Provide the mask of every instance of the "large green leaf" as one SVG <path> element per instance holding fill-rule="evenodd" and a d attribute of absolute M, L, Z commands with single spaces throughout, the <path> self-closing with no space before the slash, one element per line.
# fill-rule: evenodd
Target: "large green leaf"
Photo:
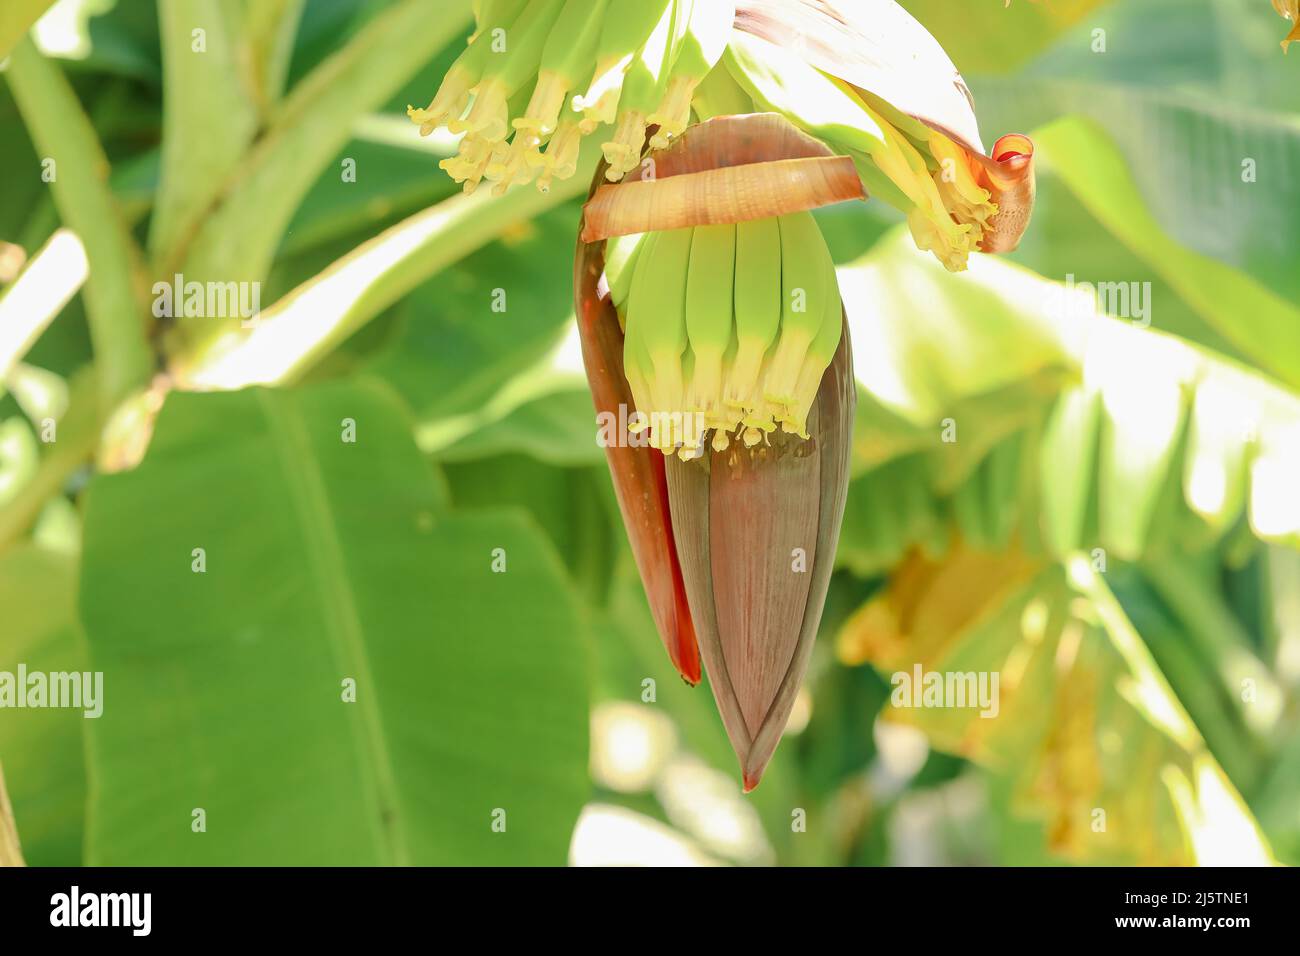
<path fill-rule="evenodd" d="M 1300 84 L 1296 84 L 1294 58 L 1278 54 L 1276 17 L 1269 5 L 1218 0 L 1145 0 L 1139 3 L 1111 3 L 1015 78 L 968 75 L 984 128 L 1031 130 L 1067 115 L 1083 116 L 1102 126 L 1123 158 L 1142 201 L 1136 220 L 1154 219 L 1170 241 L 1243 271 L 1293 303 L 1300 291 L 1300 217 L 1293 215 L 1299 198 L 1293 170 L 1300 161 Z M 1057 246 L 1076 246 L 1069 222 L 1054 228 L 1036 216 L 1017 257 L 1050 275 L 1065 277 L 1042 266 Z M 1143 250 L 1113 244 L 1109 271 L 1096 277 L 1115 280 L 1128 278 L 1143 261 Z M 1106 29 L 1109 43 L 1105 54 L 1092 52 L 1090 30 Z M 1169 310 L 1163 299 L 1153 321 L 1166 329 Z M 1115 198 L 1098 192 L 1086 198 L 1096 201 Z M 1082 276 L 1087 268 L 1070 268 Z"/>
<path fill-rule="evenodd" d="M 173 396 L 163 410 L 149 454 L 137 471 L 94 479 L 88 496 L 81 610 L 96 668 L 105 671 L 107 706 L 88 743 L 93 792 L 88 821 L 88 860 L 95 863 L 316 863 L 321 864 L 562 863 L 586 787 L 586 658 L 583 634 L 559 560 L 529 525 L 503 514 L 449 515 L 394 398 L 377 387 L 334 385 L 308 389 Z M 207 833 L 191 832 L 191 813 L 205 810 Z M 194 548 L 205 548 L 206 572 L 192 572 Z M 341 440 L 346 419 L 356 423 L 356 443 Z M 504 549 L 505 573 L 493 573 L 494 549 Z M 347 679 L 356 680 L 356 703 L 342 700 Z M 492 829 L 497 810 L 505 811 L 506 832 Z"/>
<path fill-rule="evenodd" d="M 83 757 L 83 731 L 94 719 L 85 717 L 84 710 L 45 708 L 4 709 L 0 725 L 0 756 L 25 858 L 31 866 L 78 866 L 82 861 L 82 836 L 86 784 Z M 3 610 L 3 623 L 0 627 L 0 670 L 14 675 L 21 663 L 29 673 L 85 672 L 87 656 L 75 614 L 76 567 L 71 558 L 29 546 L 12 551 L 0 558 L 0 606 Z"/>
<path fill-rule="evenodd" d="M 604 509 L 593 500 L 601 483 L 607 483 L 607 468 L 556 468 L 523 454 L 502 454 L 444 466 L 452 502 L 458 512 L 483 509 L 516 508 L 526 510 L 542 529 L 565 562 L 576 585 L 580 585 L 583 596 L 598 604 L 603 603 L 609 586 L 614 545 L 625 537 L 621 528 L 614 527 Z"/>
<path fill-rule="evenodd" d="M 971 540 L 997 548 L 1016 530 L 1032 544 L 1039 538 L 1055 555 L 1101 547 L 1128 559 L 1185 542 L 1189 535 L 1205 544 L 1232 531 L 1244 518 L 1258 538 L 1300 543 L 1300 515 L 1288 490 L 1300 482 L 1295 436 L 1300 426 L 1300 398 L 1259 374 L 1175 337 L 1098 313 L 1089 297 L 1000 260 L 980 257 L 960 276 L 934 268 L 897 233 L 856 263 L 839 271 L 854 341 L 855 369 L 863 396 L 854 437 L 859 471 L 849 495 L 840 558 L 862 575 L 885 570 L 916 543 L 941 553 L 953 523 Z"/>
<path fill-rule="evenodd" d="M 1089 121 L 1069 119 L 1056 122 L 1036 133 L 1045 158 L 1080 199 L 1141 264 L 1161 277 L 1190 307 L 1259 366 L 1292 385 L 1300 385 L 1300 309 L 1235 266 L 1188 248 L 1168 237 L 1146 205 L 1120 151 L 1110 142 L 1103 128 Z M 1268 192 L 1256 182 L 1242 182 L 1239 170 L 1235 185 L 1238 192 Z M 1295 264 L 1296 249 L 1287 252 Z"/>
<path fill-rule="evenodd" d="M 572 281 L 573 235 L 579 211 L 570 204 L 511 229 L 501 238 L 447 268 L 434 279 L 423 284 L 406 299 L 406 321 L 390 347 L 373 363 L 371 370 L 394 386 L 424 421 L 478 410 L 507 383 L 546 355 L 572 325 Z"/>
<path fill-rule="evenodd" d="M 487 417 L 465 416 L 447 424 L 447 433 L 453 425 L 463 427 L 463 432 L 453 435 L 454 441 L 436 452 L 440 461 L 475 459 L 510 451 L 523 451 L 541 460 L 557 466 L 604 464 L 605 452 L 597 443 L 597 430 L 591 395 L 584 384 L 579 387 L 557 388 L 512 406 L 503 415 L 491 414 Z M 426 433 L 436 436 L 445 429 L 431 427 Z"/>
<path fill-rule="evenodd" d="M 475 408 L 450 417 L 435 416 L 422 424 L 416 436 L 422 449 L 444 462 L 469 460 L 510 451 L 521 451 L 552 465 L 569 466 L 597 464 L 605 468 L 605 453 L 598 442 L 600 431 L 583 365 L 576 327 L 570 315 L 564 318 L 565 337 L 542 359 L 508 379 Z M 538 328 L 524 339 L 501 346 L 503 354 L 489 364 L 496 369 L 504 360 L 514 366 L 533 349 L 527 338 L 542 338 L 558 314 L 553 311 L 546 320 L 537 319 Z M 515 318 L 526 331 L 534 320 L 526 314 Z"/>
<path fill-rule="evenodd" d="M 353 237 L 349 249 L 394 221 L 451 196 L 458 191 L 456 183 L 437 169 L 436 162 L 455 153 L 451 144 L 443 139 L 411 137 L 412 125 L 403 117 L 373 115 L 357 123 L 353 137 L 312 186 L 289 225 L 278 254 L 277 267 L 287 258 L 340 238 Z M 310 278 L 310 274 L 296 277 L 294 284 Z M 346 170 L 350 173 L 346 180 L 341 174 Z M 350 176 L 354 163 L 355 179 Z"/>

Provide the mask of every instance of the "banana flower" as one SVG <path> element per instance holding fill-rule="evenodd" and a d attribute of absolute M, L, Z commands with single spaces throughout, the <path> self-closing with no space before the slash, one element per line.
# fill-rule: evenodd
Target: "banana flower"
<path fill-rule="evenodd" d="M 934 253 L 950 270 L 963 270 L 971 252 L 1009 252 L 1023 231 L 1033 202 L 1032 145 L 1024 136 L 1002 137 L 987 156 L 980 141 L 969 91 L 949 58 L 924 28 L 893 0 L 478 0 L 475 31 L 428 106 L 406 111 L 425 136 L 442 127 L 459 136 L 458 153 L 439 164 L 469 192 L 490 181 L 496 194 L 529 182 L 542 191 L 577 173 L 581 141 L 589 135 L 599 138 L 608 181 L 621 181 L 643 160 L 647 137 L 652 151 L 668 146 L 695 118 L 775 111 L 855 163 L 867 191 L 904 212 L 918 247 Z M 1293 6 L 1300 0 L 1273 0 Z"/>
<path fill-rule="evenodd" d="M 698 683 L 702 656 L 717 706 L 738 757 L 746 791 L 756 786 L 780 738 L 809 662 L 833 565 L 847 487 L 855 396 L 848 331 L 829 256 L 807 247 L 802 217 L 813 207 L 865 196 L 851 160 L 833 156 L 828 148 L 771 113 L 714 118 L 691 128 L 656 158 L 653 180 L 636 171 L 618 186 L 596 182 L 585 210 L 575 272 L 576 308 L 585 363 L 598 414 L 623 419 L 700 416 L 698 429 L 663 427 L 663 438 L 637 443 L 632 433 L 606 449 L 618 498 L 654 616 L 670 656 L 688 683 Z M 746 320 L 744 292 L 775 273 L 768 304 L 775 315 L 763 382 L 763 350 L 748 386 L 760 395 L 723 412 L 723 382 L 736 373 Z M 816 335 L 807 336 L 796 380 L 810 392 L 781 401 L 781 393 L 765 387 L 780 366 L 772 362 L 799 334 L 782 313 L 788 275 L 812 288 L 820 271 L 822 280 Z M 637 340 L 676 325 L 688 346 L 670 345 L 671 368 L 634 368 Z M 646 236 L 632 267 L 623 261 L 621 271 L 653 272 L 649 289 L 616 293 L 628 284 L 605 257 L 619 237 Z M 664 236 L 689 246 L 678 289 L 645 262 Z M 794 221 L 798 246 L 776 244 L 763 259 L 745 264 L 744 229 L 784 231 Z M 700 400 L 684 399 L 708 353 L 726 370 L 709 374 Z M 699 298 L 691 291 L 703 279 L 705 320 L 721 317 L 702 330 L 695 320 Z M 726 268 L 714 268 L 712 255 L 734 248 Z M 639 311 L 638 296 L 650 297 L 651 310 Z M 677 383 L 675 391 L 656 386 L 666 379 Z M 641 375 L 659 376 L 660 382 L 638 382 Z"/>
<path fill-rule="evenodd" d="M 587 374 L 599 419 L 627 423 L 605 446 L 619 505 L 655 622 L 674 666 L 688 684 L 698 684 L 705 672 L 749 791 L 756 787 L 781 737 L 808 665 L 833 566 L 845 501 L 856 398 L 849 333 L 833 262 L 810 210 L 833 203 L 877 197 L 903 212 L 916 243 L 957 272 L 973 253 L 1010 252 L 1026 228 L 1034 199 L 1033 144 L 1023 135 L 1004 136 L 985 155 L 967 88 L 943 49 L 893 0 L 476 0 L 476 31 L 427 108 L 407 110 L 424 135 L 441 126 L 461 135 L 457 154 L 441 165 L 469 191 L 492 181 L 496 193 L 532 181 L 540 190 L 577 173 L 581 139 L 597 135 L 603 156 L 584 210 L 574 275 L 576 313 Z"/>

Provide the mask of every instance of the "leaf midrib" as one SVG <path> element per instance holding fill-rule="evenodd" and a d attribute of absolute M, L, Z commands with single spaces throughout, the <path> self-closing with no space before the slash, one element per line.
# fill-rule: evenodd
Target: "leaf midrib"
<path fill-rule="evenodd" d="M 297 412 L 287 413 L 267 390 L 254 390 L 266 417 L 274 446 L 274 453 L 287 483 L 298 530 L 303 543 L 309 575 L 323 610 L 322 625 L 343 675 L 356 677 L 358 691 L 355 703 L 361 719 L 349 722 L 359 763 L 363 768 L 361 780 L 364 795 L 371 808 L 371 823 L 381 855 L 391 864 L 409 865 L 399 805 L 396 781 L 387 745 L 358 610 L 319 461 Z"/>

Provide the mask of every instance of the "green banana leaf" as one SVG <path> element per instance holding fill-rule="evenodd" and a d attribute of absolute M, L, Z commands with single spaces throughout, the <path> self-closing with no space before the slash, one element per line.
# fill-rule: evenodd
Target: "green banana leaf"
<path fill-rule="evenodd" d="M 554 553 L 528 524 L 506 514 L 450 515 L 433 474 L 409 438 L 409 425 L 392 395 L 373 386 L 332 385 L 290 392 L 258 390 L 171 398 L 163 410 L 148 457 L 133 472 L 97 477 L 89 489 L 80 603 L 94 668 L 104 673 L 105 713 L 89 731 L 87 862 L 95 864 L 261 863 L 300 864 L 562 863 L 586 788 L 586 641 L 565 576 Z"/>
<path fill-rule="evenodd" d="M 1261 540 L 1300 543 L 1300 517 L 1286 488 L 1300 484 L 1294 437 L 1300 425 L 1300 398 L 1265 376 L 1169 335 L 1101 314 L 1087 297 L 1000 260 L 980 259 L 967 274 L 955 276 L 929 266 L 898 233 L 840 274 L 854 338 L 856 370 L 866 401 L 890 414 L 859 413 L 855 442 L 859 463 L 841 541 L 841 560 L 862 575 L 885 570 L 912 546 L 926 541 L 942 548 L 946 515 L 956 513 L 964 531 L 987 519 L 989 547 L 1006 541 L 1014 530 L 1058 555 L 1097 547 L 1129 560 L 1191 540 L 1210 544 L 1244 521 Z M 997 465 L 990 454 L 1009 442 L 1024 443 L 1021 466 Z M 993 480 L 987 471 L 1004 468 L 984 496 L 962 490 L 969 480 Z"/>
<path fill-rule="evenodd" d="M 0 756 L 26 863 L 33 866 L 76 866 L 82 862 L 83 819 L 87 788 L 83 756 L 83 738 L 91 720 L 75 709 L 26 708 L 5 710 L 0 726 Z M 77 568 L 73 558 L 28 545 L 0 557 L 0 607 L 4 608 L 3 644 L 0 648 L 0 671 L 16 676 L 20 663 L 30 673 L 87 671 L 87 654 L 74 608 Z"/>

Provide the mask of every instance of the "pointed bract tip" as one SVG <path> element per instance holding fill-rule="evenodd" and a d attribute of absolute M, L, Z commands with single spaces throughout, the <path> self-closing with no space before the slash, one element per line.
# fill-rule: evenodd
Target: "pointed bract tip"
<path fill-rule="evenodd" d="M 684 683 L 693 688 L 699 685 L 702 679 L 702 671 L 700 661 L 698 657 L 682 661 L 674 661 L 676 668 Z"/>

